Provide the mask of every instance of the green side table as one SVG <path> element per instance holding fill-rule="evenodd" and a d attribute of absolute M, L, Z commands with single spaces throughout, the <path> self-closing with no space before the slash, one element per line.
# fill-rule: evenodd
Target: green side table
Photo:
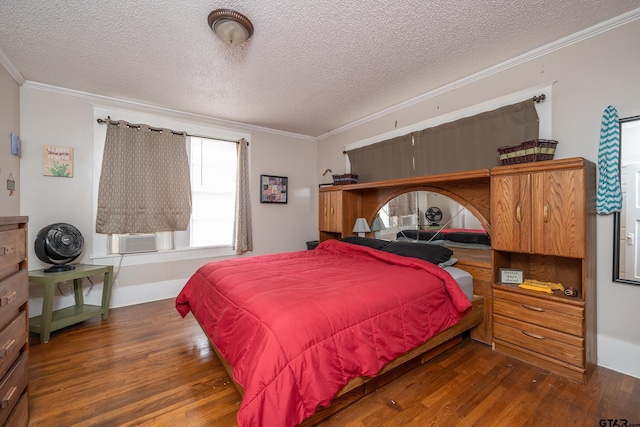
<path fill-rule="evenodd" d="M 107 320 L 112 287 L 113 266 L 92 265 L 84 264 L 75 264 L 75 270 L 56 272 L 47 272 L 41 269 L 29 271 L 29 282 L 44 284 L 42 315 L 29 319 L 29 331 L 40 335 L 40 342 L 45 343 L 49 341 L 51 332 L 84 321 L 97 315 L 101 315 L 102 320 Z M 104 274 L 104 281 L 101 306 L 84 304 L 82 284 L 82 278 Z M 53 306 L 56 283 L 73 280 L 75 305 L 54 311 Z"/>

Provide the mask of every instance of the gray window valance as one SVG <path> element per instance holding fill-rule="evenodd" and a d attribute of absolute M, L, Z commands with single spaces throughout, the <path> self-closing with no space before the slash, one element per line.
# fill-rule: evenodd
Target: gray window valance
<path fill-rule="evenodd" d="M 412 135 L 409 134 L 353 150 L 347 152 L 350 161 L 352 173 L 358 173 L 358 182 L 366 182 L 411 177 L 413 176 L 413 150 Z"/>
<path fill-rule="evenodd" d="M 539 124 L 538 117 L 533 99 L 520 103 L 506 106 L 490 111 L 464 118 L 420 131 L 414 132 L 414 138 L 415 176 L 457 172 L 485 168 L 491 168 L 500 164 L 497 149 L 502 146 L 518 144 L 522 142 L 537 139 L 539 134 Z"/>
<path fill-rule="evenodd" d="M 507 145 L 513 145 L 539 137 L 539 122 L 534 101 L 530 99 L 525 101 L 450 122 L 346 152 L 351 164 L 351 172 L 359 175 L 358 182 L 367 182 L 463 171 L 493 167 L 499 165 L 498 148 Z"/>

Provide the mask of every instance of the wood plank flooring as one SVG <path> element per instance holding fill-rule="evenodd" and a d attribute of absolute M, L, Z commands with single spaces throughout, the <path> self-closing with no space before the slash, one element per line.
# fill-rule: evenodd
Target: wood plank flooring
<path fill-rule="evenodd" d="M 99 317 L 53 333 L 49 343 L 40 344 L 37 335 L 31 335 L 30 360 L 30 426 L 188 426 L 236 426 L 235 416 L 239 406 L 240 396 L 210 347 L 206 338 L 192 315 L 183 320 L 174 308 L 174 300 L 164 300 L 135 306 L 111 309 L 108 321 L 101 322 Z M 640 380 L 599 367 L 587 385 L 578 384 L 494 352 L 487 346 L 466 338 L 463 343 L 369 395 L 320 424 L 325 427 L 422 426 L 614 426 L 607 420 L 626 419 L 628 425 L 640 423 Z"/>

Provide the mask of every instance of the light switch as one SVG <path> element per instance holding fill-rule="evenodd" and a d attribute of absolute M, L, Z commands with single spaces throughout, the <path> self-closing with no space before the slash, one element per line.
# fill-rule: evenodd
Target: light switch
<path fill-rule="evenodd" d="M 11 133 L 11 154 L 15 155 L 19 157 L 20 157 L 21 153 L 21 141 L 19 136 L 15 134 Z"/>

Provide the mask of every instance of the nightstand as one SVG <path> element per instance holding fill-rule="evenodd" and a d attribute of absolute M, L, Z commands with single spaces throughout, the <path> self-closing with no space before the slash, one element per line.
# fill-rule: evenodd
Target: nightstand
<path fill-rule="evenodd" d="M 111 295 L 113 270 L 112 266 L 76 264 L 74 270 L 58 272 L 47 272 L 41 269 L 29 271 L 29 282 L 42 284 L 44 286 L 42 315 L 29 319 L 29 331 L 40 335 L 40 340 L 43 344 L 49 341 L 51 332 L 81 322 L 98 315 L 104 320 L 108 319 L 109 304 Z M 104 274 L 104 281 L 101 306 L 84 304 L 82 285 L 83 278 Z M 69 307 L 53 311 L 53 305 L 56 283 L 73 280 L 75 304 Z"/>

